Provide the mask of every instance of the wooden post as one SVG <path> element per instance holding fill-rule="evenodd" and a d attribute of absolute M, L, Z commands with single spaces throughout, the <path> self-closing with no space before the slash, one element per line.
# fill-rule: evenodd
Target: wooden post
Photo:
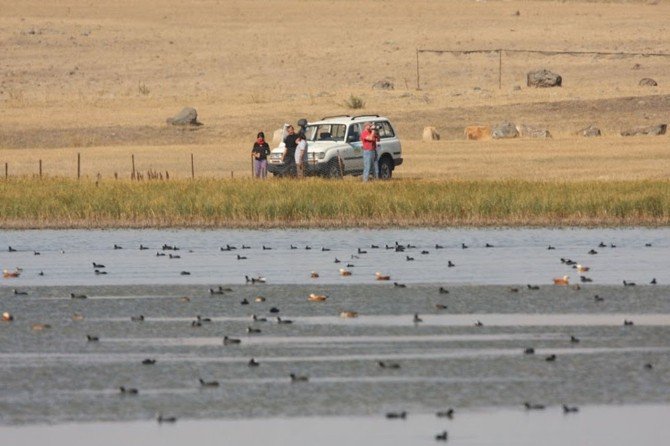
<path fill-rule="evenodd" d="M 419 59 L 419 50 L 417 47 L 416 52 L 416 68 L 417 76 L 416 74 L 417 80 L 417 90 L 421 90 L 420 85 L 420 78 Z"/>
<path fill-rule="evenodd" d="M 499 56 L 499 89 L 503 88 L 502 87 L 502 80 L 501 82 L 502 75 L 502 49 L 500 49 L 498 50 Z"/>
<path fill-rule="evenodd" d="M 42 161 L 40 158 L 39 163 L 39 177 L 42 178 Z"/>
<path fill-rule="evenodd" d="M 5 166 L 5 179 L 8 179 L 8 164 L 6 161 Z"/>
<path fill-rule="evenodd" d="M 192 152 L 191 154 L 191 169 L 192 179 L 196 178 L 195 177 L 194 170 L 194 156 Z"/>
<path fill-rule="evenodd" d="M 77 178 L 79 181 L 81 174 L 81 156 L 79 152 L 77 154 Z"/>
<path fill-rule="evenodd" d="M 131 154 L 131 160 L 132 166 L 131 175 L 131 179 L 135 179 L 136 178 L 135 163 L 135 159 L 134 154 Z"/>
<path fill-rule="evenodd" d="M 232 171 L 230 171 L 231 179 L 234 178 L 234 171 L 230 170 Z"/>

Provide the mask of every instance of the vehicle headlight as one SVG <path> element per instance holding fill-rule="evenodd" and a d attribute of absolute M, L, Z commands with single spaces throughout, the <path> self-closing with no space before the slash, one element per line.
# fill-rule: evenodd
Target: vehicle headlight
<path fill-rule="evenodd" d="M 325 157 L 325 152 L 318 152 L 316 155 L 317 159 L 324 159 Z"/>

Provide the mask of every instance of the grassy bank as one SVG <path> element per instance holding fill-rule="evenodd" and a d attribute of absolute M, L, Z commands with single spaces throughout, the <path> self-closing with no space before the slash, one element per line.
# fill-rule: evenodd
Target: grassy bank
<path fill-rule="evenodd" d="M 252 181 L 248 179 L 214 180 L 175 180 L 160 182 L 103 181 L 98 184 L 90 180 L 50 179 L 37 180 L 24 178 L 0 181 L 0 226 L 7 228 L 140 227 L 317 227 L 406 226 L 563 226 L 668 225 L 670 221 L 670 181 L 564 182 L 396 180 L 363 184 L 355 178 L 341 181 L 314 179 L 301 181 L 287 180 Z"/>

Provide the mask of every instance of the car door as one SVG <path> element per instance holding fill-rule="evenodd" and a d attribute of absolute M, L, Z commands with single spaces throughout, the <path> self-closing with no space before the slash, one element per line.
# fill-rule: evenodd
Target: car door
<path fill-rule="evenodd" d="M 400 142 L 395 134 L 394 130 L 388 121 L 381 121 L 376 124 L 379 130 L 380 136 L 380 140 L 377 151 L 379 156 L 383 153 L 389 153 L 394 159 L 399 157 L 401 154 Z"/>
<path fill-rule="evenodd" d="M 360 123 L 354 123 L 349 126 L 346 139 L 348 147 L 346 150 L 346 154 L 342 155 L 344 160 L 346 173 L 360 173 L 363 169 L 363 151 L 362 144 L 360 137 L 362 129 Z"/>

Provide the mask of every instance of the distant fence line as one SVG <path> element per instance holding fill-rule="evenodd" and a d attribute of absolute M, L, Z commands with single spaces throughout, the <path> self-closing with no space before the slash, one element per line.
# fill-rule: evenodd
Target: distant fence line
<path fill-rule="evenodd" d="M 502 57 L 503 53 L 528 53 L 539 54 L 548 56 L 561 55 L 574 55 L 578 56 L 589 55 L 616 56 L 629 57 L 670 57 L 670 53 L 652 52 L 654 53 L 620 52 L 586 51 L 566 51 L 544 50 L 506 49 L 502 48 L 496 49 L 453 50 L 446 50 L 422 49 L 416 48 L 416 79 L 417 89 L 421 90 L 420 79 L 420 54 L 427 53 L 431 53 L 442 54 L 447 53 L 457 55 L 480 53 L 498 53 L 498 81 L 499 89 L 502 89 Z"/>
<path fill-rule="evenodd" d="M 168 170 L 160 171 L 151 168 L 143 172 L 136 169 L 135 162 L 135 155 L 131 153 L 130 165 L 131 169 L 130 174 L 130 179 L 139 181 L 144 179 L 153 180 L 170 180 L 170 174 Z M 81 179 L 82 174 L 81 169 L 81 153 L 77 153 L 76 179 Z M 195 177 L 195 163 L 194 154 L 190 153 L 190 177 L 194 179 Z M 43 176 L 43 163 L 42 159 L 38 159 L 38 171 L 37 176 L 42 179 Z M 4 162 L 4 179 L 9 179 L 10 173 L 9 162 Z M 235 170 L 230 170 L 230 177 L 234 178 L 235 174 Z M 118 172 L 114 172 L 114 178 L 117 179 L 119 178 Z M 97 172 L 96 177 L 100 180 L 101 175 Z M 244 176 L 244 172 L 242 172 L 242 176 Z M 253 176 L 253 172 L 249 173 Z"/>

